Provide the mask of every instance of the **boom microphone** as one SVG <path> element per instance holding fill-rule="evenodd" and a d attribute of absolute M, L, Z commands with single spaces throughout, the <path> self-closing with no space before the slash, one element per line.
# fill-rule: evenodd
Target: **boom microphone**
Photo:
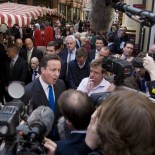
<path fill-rule="evenodd" d="M 40 134 L 44 136 L 47 136 L 51 130 L 53 125 L 54 119 L 54 114 L 53 112 L 49 107 L 45 106 L 39 106 L 38 108 L 34 110 L 30 116 L 27 121 L 29 126 L 32 128 L 34 127 L 38 130 L 43 130 L 41 131 L 37 131 L 41 133 L 37 133 Z"/>
<path fill-rule="evenodd" d="M 109 0 L 91 0 L 91 7 L 90 18 L 91 28 L 96 30 L 97 31 L 102 31 L 106 32 L 109 28 L 113 18 L 114 12 L 114 8 L 113 10 L 111 3 L 113 2 Z M 116 0 L 115 1 L 116 3 Z M 118 0 L 117 1 L 118 3 Z"/>
<path fill-rule="evenodd" d="M 151 25 L 155 24 L 155 13 L 152 12 L 147 10 L 143 10 L 136 8 L 132 7 L 129 5 L 128 5 L 125 3 L 117 2 L 119 3 L 114 3 L 112 4 L 113 8 L 119 11 L 126 13 L 130 13 L 132 15 L 136 15 L 146 19 L 151 23 Z"/>

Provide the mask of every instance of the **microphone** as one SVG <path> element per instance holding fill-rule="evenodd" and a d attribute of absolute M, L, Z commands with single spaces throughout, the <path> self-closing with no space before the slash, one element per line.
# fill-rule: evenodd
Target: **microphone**
<path fill-rule="evenodd" d="M 127 13 L 127 15 L 131 18 L 133 18 L 133 15 L 138 16 L 139 16 L 143 19 L 142 20 L 146 21 L 145 20 L 147 21 L 144 23 L 146 26 L 151 26 L 155 24 L 155 13 L 152 12 L 147 10 L 144 10 L 132 7 L 129 5 L 128 5 L 125 3 L 118 2 L 116 3 L 112 2 L 114 3 L 111 3 L 112 7 L 116 10 L 126 13 Z"/>
<path fill-rule="evenodd" d="M 108 0 L 91 0 L 91 4 L 90 19 L 91 28 L 97 31 L 102 31 L 107 32 L 107 31 L 109 28 L 111 24 L 113 17 L 114 13 L 114 9 L 113 9 L 110 1 Z"/>
<path fill-rule="evenodd" d="M 53 112 L 49 107 L 45 106 L 39 106 L 38 108 L 34 110 L 30 116 L 27 121 L 30 128 L 33 128 L 37 134 L 38 135 L 47 136 L 50 132 L 52 128 L 54 120 L 54 114 Z"/>

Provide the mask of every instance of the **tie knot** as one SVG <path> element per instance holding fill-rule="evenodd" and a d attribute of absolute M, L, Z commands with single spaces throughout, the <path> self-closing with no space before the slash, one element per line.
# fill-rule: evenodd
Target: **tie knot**
<path fill-rule="evenodd" d="M 52 86 L 51 85 L 48 86 L 50 91 L 51 89 L 52 91 Z"/>

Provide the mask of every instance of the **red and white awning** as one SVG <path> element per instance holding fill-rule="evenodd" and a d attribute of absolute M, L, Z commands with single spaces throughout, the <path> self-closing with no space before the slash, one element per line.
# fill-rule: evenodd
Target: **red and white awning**
<path fill-rule="evenodd" d="M 25 16 L 30 17 L 33 19 L 37 19 L 38 17 L 42 17 L 47 14 L 47 12 L 46 8 L 37 6 L 26 5 L 14 3 L 6 2 L 8 3 L 4 3 L 0 4 L 0 11 L 4 13 L 16 14 Z"/>
<path fill-rule="evenodd" d="M 11 27 L 15 24 L 17 24 L 21 27 L 28 25 L 30 25 L 31 19 L 31 18 L 25 16 L 12 14 L 6 13 L 4 13 L 0 12 L 0 24 L 5 24 L 9 27 Z"/>
<path fill-rule="evenodd" d="M 17 24 L 22 27 L 26 25 L 29 25 L 31 21 L 31 19 L 38 19 L 38 17 L 43 17 L 43 16 L 48 14 L 51 15 L 58 15 L 57 10 L 55 9 L 51 9 L 44 7 L 35 6 L 27 5 L 20 4 L 7 2 L 8 3 L 1 3 L 0 6 L 0 24 L 4 23 L 11 27 L 15 24 Z M 63 18 L 63 15 L 59 16 Z"/>

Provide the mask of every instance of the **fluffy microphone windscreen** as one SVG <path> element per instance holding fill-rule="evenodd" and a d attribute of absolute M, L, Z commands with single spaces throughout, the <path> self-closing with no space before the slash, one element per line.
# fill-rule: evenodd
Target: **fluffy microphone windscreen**
<path fill-rule="evenodd" d="M 52 128 L 54 121 L 54 114 L 53 112 L 49 107 L 45 106 L 39 106 L 38 108 L 34 110 L 30 116 L 27 121 L 30 126 L 37 122 L 41 122 L 40 123 L 44 124 L 46 131 L 45 130 L 45 135 L 48 135 Z"/>
<path fill-rule="evenodd" d="M 114 10 L 111 5 L 107 5 L 107 4 L 106 0 L 91 0 L 91 7 L 90 18 L 91 28 L 97 31 L 100 31 L 107 32 L 107 31 L 110 27 L 114 14 Z"/>

